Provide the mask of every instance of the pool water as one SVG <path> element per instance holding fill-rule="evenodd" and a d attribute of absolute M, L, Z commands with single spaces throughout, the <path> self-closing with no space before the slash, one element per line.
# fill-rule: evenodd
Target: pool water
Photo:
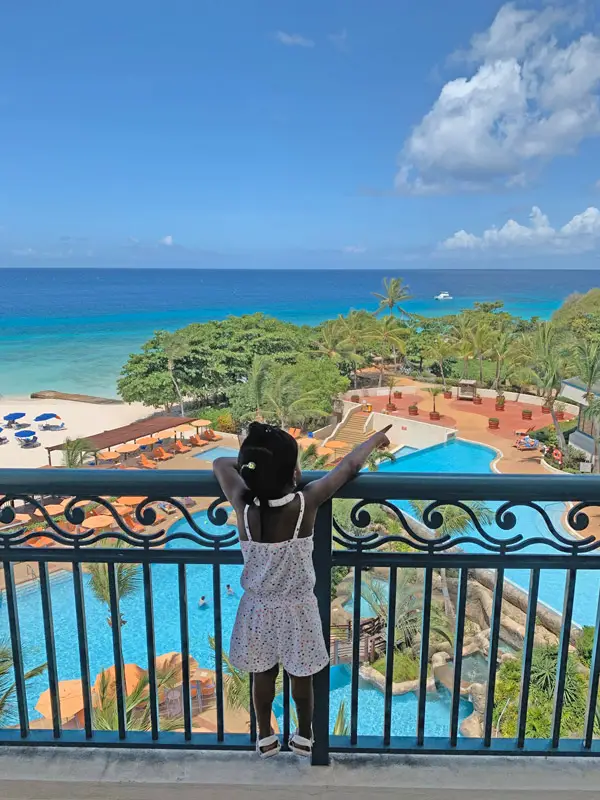
<path fill-rule="evenodd" d="M 222 457 L 238 457 L 238 450 L 223 446 L 218 446 L 210 450 L 196 454 L 194 457 L 208 462 L 212 462 L 216 459 Z"/>

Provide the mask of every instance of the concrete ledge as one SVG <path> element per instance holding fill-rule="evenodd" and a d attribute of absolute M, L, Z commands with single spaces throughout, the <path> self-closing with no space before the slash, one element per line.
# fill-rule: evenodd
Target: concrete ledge
<path fill-rule="evenodd" d="M 0 748 L 0 799 L 5 800 L 209 800 L 293 800 L 297 798 L 328 800 L 335 798 L 401 798 L 407 800 L 512 800 L 525 797 L 532 800 L 580 798 L 600 798 L 598 759 L 545 759 L 541 758 L 337 756 L 328 768 L 313 768 L 305 762 L 287 754 L 262 762 L 252 754 L 193 752 L 59 748 Z"/>

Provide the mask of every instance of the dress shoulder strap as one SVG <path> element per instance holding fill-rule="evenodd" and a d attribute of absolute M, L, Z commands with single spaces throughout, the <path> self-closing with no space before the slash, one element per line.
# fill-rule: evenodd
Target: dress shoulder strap
<path fill-rule="evenodd" d="M 244 526 L 246 535 L 248 541 L 252 542 L 253 540 L 250 531 L 249 523 L 248 518 L 249 505 L 245 505 L 243 516 L 244 520 Z"/>
<path fill-rule="evenodd" d="M 304 496 L 302 492 L 298 492 L 297 495 L 300 501 L 300 509 L 296 525 L 293 536 L 293 539 L 297 539 L 302 523 L 304 515 L 305 509 L 305 501 Z"/>

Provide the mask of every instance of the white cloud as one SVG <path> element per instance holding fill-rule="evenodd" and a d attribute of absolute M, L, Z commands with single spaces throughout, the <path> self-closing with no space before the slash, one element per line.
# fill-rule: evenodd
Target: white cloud
<path fill-rule="evenodd" d="M 358 245 L 347 245 L 342 248 L 342 252 L 346 254 L 351 254 L 356 255 L 365 253 L 367 249 L 366 247 Z"/>
<path fill-rule="evenodd" d="M 334 33 L 328 35 L 328 38 L 331 43 L 338 51 L 343 52 L 348 52 L 348 34 L 346 29 L 342 29 L 341 31 Z"/>
<path fill-rule="evenodd" d="M 519 9 L 511 2 L 501 8 L 489 29 L 473 36 L 469 50 L 455 57 L 470 64 L 469 73 L 445 84 L 431 109 L 415 127 L 405 143 L 400 158 L 395 187 L 402 191 L 422 194 L 466 190 L 479 190 L 496 185 L 517 186 L 525 184 L 530 174 L 544 162 L 560 154 L 574 153 L 581 140 L 600 135 L 600 38 L 590 33 L 576 37 L 572 28 L 582 21 L 573 10 L 548 6 L 541 11 Z"/>
<path fill-rule="evenodd" d="M 501 228 L 492 227 L 486 230 L 479 236 L 464 230 L 460 230 L 440 244 L 438 249 L 443 251 L 516 252 L 514 251 L 573 253 L 594 250 L 600 243 L 600 209 L 591 206 L 581 213 L 576 215 L 558 230 L 551 226 L 548 217 L 535 205 L 530 213 L 528 225 L 523 225 L 510 218 Z"/>
<path fill-rule="evenodd" d="M 315 42 L 298 34 L 291 34 L 280 30 L 275 33 L 275 37 L 278 42 L 286 46 L 294 47 L 294 46 L 307 48 L 311 48 L 315 46 Z"/>
<path fill-rule="evenodd" d="M 159 240 L 159 244 L 166 246 L 172 246 L 174 243 L 173 236 L 171 235 L 167 235 Z"/>

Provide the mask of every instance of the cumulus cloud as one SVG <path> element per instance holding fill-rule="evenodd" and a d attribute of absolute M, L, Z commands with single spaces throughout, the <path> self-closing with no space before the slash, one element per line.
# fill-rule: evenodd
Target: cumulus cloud
<path fill-rule="evenodd" d="M 159 240 L 159 244 L 166 246 L 172 246 L 174 243 L 173 236 L 171 235 L 167 235 L 165 236 Z"/>
<path fill-rule="evenodd" d="M 492 227 L 486 230 L 479 236 L 464 230 L 458 231 L 439 245 L 441 251 L 472 251 L 496 253 L 506 252 L 513 253 L 517 251 L 571 253 L 593 251 L 600 243 L 600 210 L 595 207 L 590 207 L 575 216 L 560 228 L 554 228 L 550 223 L 548 217 L 535 205 L 529 216 L 529 224 L 523 225 L 510 218 L 501 228 Z"/>
<path fill-rule="evenodd" d="M 468 73 L 445 84 L 431 109 L 415 127 L 405 143 L 400 156 L 396 184 L 397 190 L 421 194 L 483 189 L 495 185 L 516 186 L 525 184 L 529 176 L 546 161 L 560 154 L 573 153 L 581 141 L 600 134 L 600 38 L 592 33 L 575 31 L 581 20 L 572 10 L 551 6 L 538 10 L 519 9 L 512 1 L 502 7 L 488 30 L 473 37 L 469 49 L 454 58 L 468 65 Z"/>
<path fill-rule="evenodd" d="M 352 254 L 356 255 L 366 253 L 366 247 L 358 245 L 347 245 L 342 248 L 342 252 L 346 254 Z"/>
<path fill-rule="evenodd" d="M 293 47 L 298 47 L 311 48 L 315 46 L 315 42 L 312 40 L 298 34 L 291 34 L 280 30 L 275 33 L 275 39 L 283 45 Z"/>

